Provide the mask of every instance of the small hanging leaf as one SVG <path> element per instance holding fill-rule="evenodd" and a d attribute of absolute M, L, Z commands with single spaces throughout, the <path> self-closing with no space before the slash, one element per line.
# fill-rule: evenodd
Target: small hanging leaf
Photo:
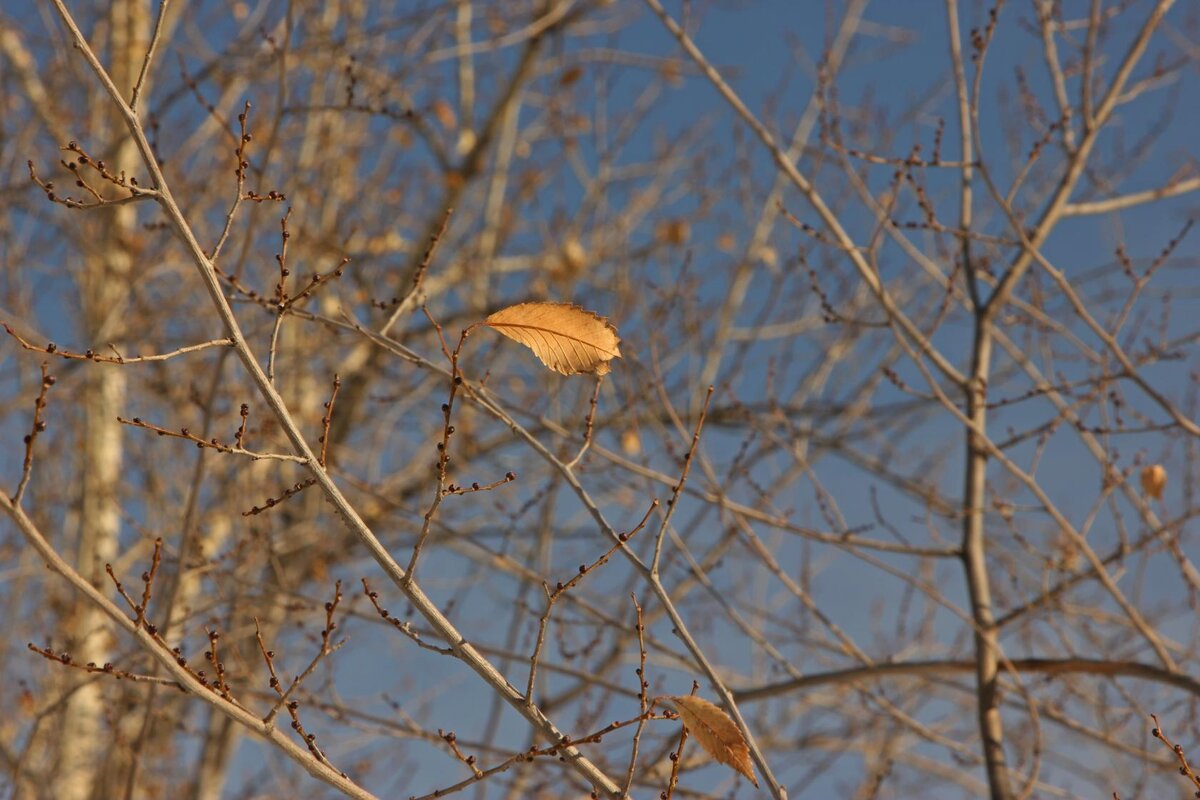
<path fill-rule="evenodd" d="M 694 696 L 674 696 L 665 698 L 676 707 L 684 724 L 708 755 L 718 762 L 729 766 L 750 780 L 757 789 L 758 784 L 754 774 L 748 746 L 736 724 L 721 708 L 702 698 Z"/>
<path fill-rule="evenodd" d="M 576 65 L 565 70 L 560 74 L 559 81 L 560 85 L 565 87 L 570 86 L 577 82 L 583 76 L 583 67 Z"/>
<path fill-rule="evenodd" d="M 562 271 L 569 276 L 577 276 L 587 264 L 587 252 L 583 245 L 577 237 L 570 235 L 563 241 L 561 252 L 561 261 Z"/>
<path fill-rule="evenodd" d="M 675 218 L 660 221 L 655 228 L 655 237 L 658 242 L 677 246 L 686 243 L 690 235 L 690 226 L 686 220 Z"/>
<path fill-rule="evenodd" d="M 591 373 L 601 377 L 610 371 L 609 360 L 620 356 L 618 335 L 614 326 L 606 319 L 572 304 L 547 302 L 528 302 L 507 307 L 490 315 L 484 323 L 506 336 L 529 347 L 542 363 L 551 369 L 565 375 Z"/>
<path fill-rule="evenodd" d="M 433 115 L 437 120 L 443 129 L 448 131 L 454 129 L 457 125 L 457 117 L 451 104 L 443 99 L 438 99 L 434 103 L 431 109 Z"/>
<path fill-rule="evenodd" d="M 768 245 L 763 245 L 757 249 L 755 255 L 762 264 L 768 267 L 775 267 L 778 263 L 778 252 L 772 247 Z"/>
<path fill-rule="evenodd" d="M 1162 499 L 1163 491 L 1167 482 L 1167 473 L 1165 469 L 1162 465 L 1156 464 L 1145 467 L 1141 473 L 1141 482 L 1144 493 L 1149 497 L 1158 500 Z"/>

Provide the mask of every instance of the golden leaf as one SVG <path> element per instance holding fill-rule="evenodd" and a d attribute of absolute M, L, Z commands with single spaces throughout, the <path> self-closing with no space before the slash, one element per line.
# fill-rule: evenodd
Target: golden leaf
<path fill-rule="evenodd" d="M 574 84 L 583 76 L 583 68 L 577 65 L 564 70 L 559 77 L 559 81 L 560 85 L 565 87 Z"/>
<path fill-rule="evenodd" d="M 758 248 L 755 255 L 766 267 L 775 267 L 778 262 L 778 253 L 774 248 L 768 245 L 764 245 Z"/>
<path fill-rule="evenodd" d="M 442 99 L 438 99 L 433 104 L 431 110 L 433 115 L 437 120 L 443 129 L 448 131 L 454 129 L 457 124 L 457 118 L 454 110 L 450 103 Z"/>
<path fill-rule="evenodd" d="M 655 227 L 655 238 L 659 242 L 677 246 L 686 243 L 690 235 L 690 226 L 686 220 L 675 218 L 660 221 Z"/>
<path fill-rule="evenodd" d="M 718 762 L 729 766 L 750 780 L 757 789 L 758 784 L 754 774 L 748 746 L 736 724 L 721 708 L 702 698 L 694 696 L 674 696 L 665 698 L 676 707 L 684 724 L 708 755 Z"/>
<path fill-rule="evenodd" d="M 1167 473 L 1165 469 L 1162 465 L 1156 464 L 1145 467 L 1141 473 L 1141 482 L 1144 493 L 1149 497 L 1158 500 L 1162 499 L 1163 491 L 1167 482 Z"/>
<path fill-rule="evenodd" d="M 477 142 L 477 136 L 473 131 L 467 128 L 464 128 L 459 131 L 459 135 L 455 146 L 456 152 L 461 156 L 467 155 L 475 146 Z"/>
<path fill-rule="evenodd" d="M 614 326 L 606 319 L 573 304 L 546 302 L 528 302 L 507 307 L 490 315 L 484 323 L 506 336 L 529 347 L 541 362 L 551 369 L 565 375 L 590 373 L 600 376 L 610 372 L 609 360 L 620 356 L 618 335 Z"/>
<path fill-rule="evenodd" d="M 578 238 L 570 234 L 564 241 L 562 245 L 556 277 L 572 279 L 578 276 L 587 265 L 588 255 L 586 250 Z"/>
<path fill-rule="evenodd" d="M 661 66 L 660 73 L 667 83 L 673 87 L 677 87 L 683 84 L 682 75 L 682 68 L 680 63 L 676 61 L 667 61 Z"/>

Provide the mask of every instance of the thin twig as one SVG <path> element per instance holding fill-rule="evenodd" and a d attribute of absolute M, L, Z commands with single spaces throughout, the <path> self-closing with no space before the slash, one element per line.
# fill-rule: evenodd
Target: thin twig
<path fill-rule="evenodd" d="M 106 364 L 123 365 L 150 362 L 164 361 L 181 355 L 221 346 L 232 347 L 233 341 L 227 338 L 216 339 L 193 345 L 182 347 L 167 353 L 126 357 L 116 352 L 112 343 L 107 346 L 114 350 L 114 356 L 103 355 L 91 349 L 81 352 L 70 351 L 59 347 L 52 342 L 42 346 L 35 345 L 21 336 L 8 323 L 2 323 L 4 329 L 11 336 L 25 349 L 50 355 L 67 360 L 80 360 Z"/>
<path fill-rule="evenodd" d="M 595 415 L 597 411 L 598 399 L 603 380 L 603 376 L 598 376 L 596 380 L 594 390 L 591 397 L 589 412 L 586 419 L 584 440 L 581 448 L 573 459 L 566 464 L 569 469 L 574 469 L 586 453 L 592 442 Z"/>
<path fill-rule="evenodd" d="M 391 614 L 378 603 L 378 593 L 371 589 L 366 578 L 361 578 L 364 592 L 382 619 L 386 621 L 420 647 L 427 650 L 443 655 L 454 656 L 454 651 L 449 648 L 438 647 L 425 641 L 409 622 L 402 622 Z"/>
<path fill-rule="evenodd" d="M 135 624 L 140 626 L 145 624 L 145 617 L 151 597 L 153 584 L 160 564 L 163 544 L 163 537 L 157 537 L 154 542 L 153 551 L 150 569 L 142 574 L 142 580 L 144 585 L 141 603 L 137 606 Z"/>
<path fill-rule="evenodd" d="M 56 653 L 49 648 L 41 648 L 32 643 L 27 643 L 28 649 L 51 661 L 92 674 L 102 674 L 109 675 L 119 680 L 128 680 L 132 682 L 156 684 L 173 687 L 186 694 L 188 690 L 177 681 L 169 678 L 134 673 L 119 669 L 112 664 L 107 662 L 101 666 L 91 662 L 84 664 L 75 662 L 68 652 Z"/>
<path fill-rule="evenodd" d="M 160 0 L 158 13 L 152 35 L 135 84 L 132 91 L 129 103 L 130 108 L 136 110 L 138 102 L 162 34 L 163 24 L 170 0 Z"/>
<path fill-rule="evenodd" d="M 316 484 L 316 479 L 309 477 L 286 488 L 277 496 L 268 497 L 261 505 L 256 505 L 241 513 L 243 517 L 256 516 L 276 507 L 287 500 Z"/>
<path fill-rule="evenodd" d="M 1171 749 L 1179 763 L 1179 773 L 1188 778 L 1196 789 L 1200 790 L 1200 776 L 1193 769 L 1187 759 L 1182 746 L 1171 742 L 1162 730 L 1158 717 L 1151 713 L 1154 724 L 1152 735 L 1165 744 Z M 1195 793 L 1200 796 L 1200 791 Z"/>
<path fill-rule="evenodd" d="M 48 372 L 48 362 L 42 362 L 41 367 L 41 377 L 39 393 L 35 403 L 34 414 L 30 431 L 24 438 L 24 454 L 22 468 L 22 475 L 17 488 L 11 498 L 13 504 L 20 505 L 32 474 L 34 447 L 38 435 L 46 430 L 47 424 L 43 417 L 43 413 L 46 407 L 48 390 L 56 381 L 55 377 Z"/>
<path fill-rule="evenodd" d="M 287 265 L 287 256 L 290 233 L 288 229 L 288 221 L 293 210 L 290 206 L 280 220 L 281 236 L 281 243 L 280 252 L 275 255 L 275 259 L 278 265 L 280 277 L 274 292 L 274 305 L 277 312 L 272 330 L 268 352 L 268 358 L 267 377 L 272 383 L 275 379 L 275 366 L 278 349 L 278 340 L 288 305 L 287 280 L 290 274 L 290 270 Z"/>
<path fill-rule="evenodd" d="M 324 403 L 325 413 L 322 420 L 322 433 L 319 440 L 321 446 L 319 459 L 319 463 L 322 468 L 327 467 L 327 450 L 334 406 L 341 383 L 339 375 L 335 373 L 329 400 Z"/>
<path fill-rule="evenodd" d="M 236 191 L 234 200 L 226 215 L 224 225 L 216 242 L 207 257 L 214 265 L 218 262 L 221 251 L 229 236 L 237 212 L 243 199 L 246 169 L 249 165 L 245 158 L 245 152 L 248 145 L 252 140 L 252 135 L 248 129 L 248 120 L 251 107 L 250 101 L 246 101 L 243 111 L 238 115 L 240 130 L 236 152 L 237 165 L 235 169 L 236 179 Z"/>
<path fill-rule="evenodd" d="M 670 755 L 671 769 L 666 790 L 661 796 L 663 800 L 671 800 L 678 781 L 680 767 L 682 762 L 682 755 L 684 747 L 688 738 L 689 730 L 686 725 L 682 725 L 678 746 Z M 698 688 L 698 684 L 694 682 L 691 694 L 694 696 Z"/>
<path fill-rule="evenodd" d="M 585 576 L 606 563 L 617 550 L 624 547 L 631 538 L 644 528 L 653 512 L 659 504 L 656 498 L 651 503 L 646 513 L 636 527 L 627 533 L 620 534 L 616 543 L 590 565 L 581 565 L 575 575 L 566 582 L 558 582 L 552 591 L 546 583 L 542 584 L 546 597 L 546 607 L 539 621 L 539 627 L 535 642 L 534 650 L 530 658 L 530 665 L 525 696 L 527 704 L 532 705 L 534 688 L 540 655 L 544 644 L 547 627 L 555 604 L 561 596 L 578 584 Z"/>
<path fill-rule="evenodd" d="M 714 387 L 710 386 L 707 390 L 687 454 L 686 454 L 680 476 L 672 491 L 672 496 L 667 502 L 667 509 L 664 515 L 656 537 L 654 551 L 650 569 L 652 576 L 658 576 L 663 542 L 669 524 L 687 480 L 693 458 L 697 449 L 711 398 L 714 392 Z"/>
<path fill-rule="evenodd" d="M 321 647 L 308 665 L 299 675 L 295 676 L 286 690 L 282 689 L 275 667 L 275 653 L 266 647 L 258 622 L 255 618 L 256 639 L 270 675 L 269 685 L 278 695 L 278 699 L 263 720 L 264 725 L 273 726 L 276 717 L 281 709 L 286 709 L 292 721 L 291 726 L 302 738 L 312 755 L 327 765 L 332 766 L 322 750 L 317 746 L 315 735 L 307 732 L 299 718 L 299 703 L 291 699 L 293 694 L 316 669 L 323 659 L 340 648 L 345 642 L 331 643 L 331 635 L 337 626 L 334 617 L 342 596 L 340 580 L 335 583 L 334 598 L 325 604 L 325 624 L 321 634 Z"/>
<path fill-rule="evenodd" d="M 177 431 L 161 427 L 144 421 L 137 417 L 129 419 L 118 417 L 118 422 L 154 432 L 159 435 L 182 439 L 194 443 L 197 447 L 212 449 L 222 453 L 246 456 L 254 460 L 267 459 L 303 464 L 309 463 L 305 457 L 289 454 L 252 451 L 225 443 L 216 438 L 205 440 L 194 434 L 186 427 L 181 428 Z"/>
<path fill-rule="evenodd" d="M 638 682 L 638 698 L 640 711 L 643 716 L 649 711 L 650 706 L 648 694 L 649 682 L 646 675 L 646 666 L 647 654 L 645 642 L 645 629 L 642 608 L 638 601 L 636 593 L 631 593 L 631 597 L 635 610 L 636 617 L 635 622 L 639 653 L 639 665 L 636 671 Z M 645 720 L 643 719 L 636 728 L 631 747 L 630 760 L 622 790 L 628 794 L 634 779 L 639 751 L 640 742 Z"/>
<path fill-rule="evenodd" d="M 451 378 L 447 401 L 442 405 L 443 425 L 441 440 L 436 444 L 437 460 L 435 464 L 436 479 L 434 497 L 423 517 L 423 523 L 406 569 L 406 581 L 412 581 L 421 552 L 431 532 L 433 521 L 444 498 L 452 492 L 447 491 L 448 466 L 451 458 L 449 450 L 450 442 L 455 429 L 451 422 L 455 399 L 464 380 L 459 368 L 459 356 L 467 338 L 476 325 L 462 330 L 457 346 L 453 351 L 449 350 L 441 327 L 425 308 L 426 315 L 435 328 L 443 353 L 450 362 Z M 504 482 L 508 481 L 507 475 Z"/>
<path fill-rule="evenodd" d="M 416 306 L 420 299 L 420 287 L 440 242 L 444 236 L 453 212 L 453 208 L 447 208 L 439 226 L 432 234 L 421 261 L 414 272 L 411 285 L 402 298 L 393 299 L 390 304 L 396 306 L 388 319 L 379 330 L 380 335 L 386 336 L 390 330 L 399 320 Z"/>

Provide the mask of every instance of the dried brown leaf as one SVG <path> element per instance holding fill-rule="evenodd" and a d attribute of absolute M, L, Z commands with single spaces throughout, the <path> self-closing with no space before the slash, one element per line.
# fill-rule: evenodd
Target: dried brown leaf
<path fill-rule="evenodd" d="M 1167 473 L 1164 467 L 1160 464 L 1156 464 L 1145 467 L 1141 473 L 1141 480 L 1143 491 L 1147 496 L 1157 500 L 1161 500 L 1167 481 Z"/>
<path fill-rule="evenodd" d="M 575 235 L 568 235 L 564 240 L 558 254 L 558 258 L 550 260 L 547 266 L 550 273 L 556 280 L 570 282 L 578 278 L 588 265 L 588 253 L 582 242 Z"/>
<path fill-rule="evenodd" d="M 747 743 L 737 725 L 721 708 L 702 698 L 694 696 L 673 696 L 665 698 L 676 707 L 684 724 L 708 755 L 718 762 L 729 766 L 750 780 L 756 788 L 758 784 L 755 777 Z"/>
<path fill-rule="evenodd" d="M 448 131 L 454 129 L 457 125 L 457 117 L 453 108 L 447 100 L 439 99 L 433 103 L 431 110 L 433 115 L 438 121 L 442 128 Z"/>
<path fill-rule="evenodd" d="M 660 70 L 662 77 L 673 87 L 677 87 L 683 84 L 681 63 L 675 61 L 668 61 L 663 64 Z"/>
<path fill-rule="evenodd" d="M 506 336 L 529 347 L 544 365 L 555 371 L 565 375 L 588 373 L 603 375 L 610 371 L 609 360 L 620 356 L 618 335 L 614 326 L 606 319 L 572 304 L 547 302 L 528 302 L 507 307 L 490 315 L 484 323 Z"/>
<path fill-rule="evenodd" d="M 679 218 L 659 221 L 655 229 L 655 238 L 659 242 L 677 246 L 686 243 L 690 235 L 690 227 L 687 221 Z"/>
<path fill-rule="evenodd" d="M 583 68 L 577 65 L 564 70 L 559 77 L 559 82 L 561 86 L 569 86 L 577 82 L 583 76 Z"/>

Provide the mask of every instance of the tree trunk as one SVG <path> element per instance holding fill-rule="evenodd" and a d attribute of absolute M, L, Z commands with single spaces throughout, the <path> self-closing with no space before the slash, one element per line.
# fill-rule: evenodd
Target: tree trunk
<path fill-rule="evenodd" d="M 123 370 L 94 365 L 88 372 L 83 391 L 84 423 L 82 440 L 81 489 L 77 566 L 97 587 L 108 581 L 104 568 L 116 556 L 120 527 L 119 490 L 123 465 L 123 433 L 116 417 L 125 410 L 126 376 Z M 120 341 L 129 294 L 132 237 L 136 234 L 136 213 L 133 204 L 103 209 L 97 236 L 98 245 L 84 264 L 80 284 L 85 338 L 96 348 Z M 65 714 L 53 795 L 64 800 L 81 800 L 104 792 L 96 781 L 107 743 L 114 739 L 104 731 L 106 720 L 102 683 L 93 680 L 73 694 Z M 111 71 L 118 87 L 131 92 L 148 43 L 148 4 L 127 0 L 114 0 L 109 13 Z M 73 655 L 77 662 L 102 664 L 109 660 L 112 635 L 101 614 L 81 597 L 67 626 Z M 132 141 L 114 113 L 106 108 L 96 130 L 110 130 L 112 138 L 105 157 L 116 173 L 136 174 L 139 158 Z"/>

